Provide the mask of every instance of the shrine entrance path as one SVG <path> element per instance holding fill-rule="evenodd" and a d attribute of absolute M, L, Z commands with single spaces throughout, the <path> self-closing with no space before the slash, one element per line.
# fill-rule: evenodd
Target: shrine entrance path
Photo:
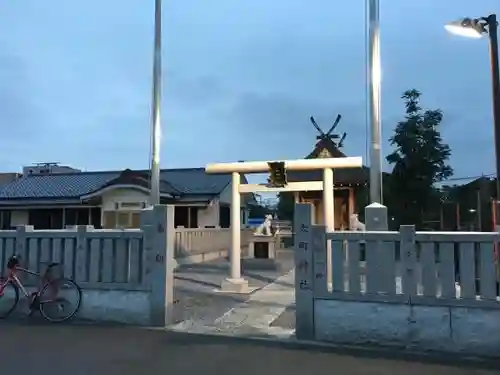
<path fill-rule="evenodd" d="M 270 267 L 269 263 L 243 259 L 242 264 L 242 274 L 248 281 L 250 286 L 259 288 L 251 294 L 229 294 L 217 292 L 223 280 L 228 277 L 229 267 L 227 260 L 223 259 L 211 262 L 179 267 L 175 272 L 174 305 L 174 322 L 169 328 L 179 331 L 195 333 L 208 333 L 213 331 L 238 335 L 239 331 L 247 333 L 250 329 L 262 333 L 270 330 L 281 336 L 289 336 L 293 333 L 293 329 L 270 328 L 273 321 L 289 307 L 294 305 L 295 301 L 293 272 L 294 264 L 292 250 L 278 250 L 275 266 Z"/>

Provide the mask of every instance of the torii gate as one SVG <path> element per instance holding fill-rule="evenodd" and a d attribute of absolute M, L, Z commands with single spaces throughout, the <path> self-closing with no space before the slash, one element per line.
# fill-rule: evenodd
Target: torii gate
<path fill-rule="evenodd" d="M 362 168 L 362 157 L 343 157 L 341 158 L 307 159 L 276 161 L 258 161 L 212 164 L 206 166 L 205 171 L 209 174 L 232 174 L 232 196 L 230 213 L 231 217 L 231 244 L 230 261 L 231 265 L 230 276 L 221 284 L 221 291 L 232 293 L 248 293 L 254 290 L 249 288 L 248 281 L 241 277 L 241 198 L 240 193 L 299 191 L 323 191 L 324 222 L 328 231 L 334 231 L 334 194 L 333 169 L 346 168 Z M 271 187 L 266 184 L 240 184 L 240 173 L 248 174 L 268 172 L 270 168 L 268 163 L 283 162 L 287 171 L 313 170 L 323 170 L 323 181 L 288 182 L 285 187 Z"/>

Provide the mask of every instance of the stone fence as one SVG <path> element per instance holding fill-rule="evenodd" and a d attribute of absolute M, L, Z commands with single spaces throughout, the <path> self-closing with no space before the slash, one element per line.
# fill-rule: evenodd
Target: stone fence
<path fill-rule="evenodd" d="M 172 304 L 173 282 L 173 269 L 179 264 L 198 262 L 204 261 L 227 255 L 231 244 L 229 231 L 225 229 L 192 229 L 174 228 L 173 206 L 157 206 L 153 209 L 145 209 L 141 214 L 141 229 L 95 229 L 91 226 L 78 226 L 62 230 L 35 230 L 29 226 L 18 227 L 17 230 L 0 230 L 0 275 L 4 273 L 8 259 L 14 254 L 20 255 L 22 266 L 41 273 L 49 262 L 61 263 L 60 271 L 65 276 L 74 279 L 83 289 L 83 304 L 78 316 L 84 318 L 143 324 L 164 325 L 170 318 L 169 310 Z M 33 276 L 23 275 L 22 282 L 29 286 L 35 286 L 37 281 Z M 242 239 L 247 237 L 244 231 Z"/>
<path fill-rule="evenodd" d="M 324 226 L 311 225 L 311 207 L 306 204 L 297 204 L 295 210 L 295 228 L 297 321 L 297 338 L 340 343 L 385 345 L 428 350 L 459 352 L 475 355 L 498 355 L 500 348 L 500 303 L 498 288 L 495 249 L 499 240 L 499 233 L 455 232 L 416 232 L 414 226 L 404 226 L 397 232 L 357 232 L 339 231 L 327 233 Z M 331 284 L 327 280 L 327 268 L 330 264 L 332 274 Z"/>

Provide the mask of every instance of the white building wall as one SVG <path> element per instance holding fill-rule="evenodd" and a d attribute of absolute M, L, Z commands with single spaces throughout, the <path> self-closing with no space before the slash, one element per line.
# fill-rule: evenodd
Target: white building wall
<path fill-rule="evenodd" d="M 13 210 L 11 213 L 10 226 L 13 227 L 28 225 L 29 223 L 29 217 L 28 210 Z"/>
<path fill-rule="evenodd" d="M 144 192 L 134 189 L 120 188 L 109 190 L 102 194 L 102 211 L 110 211 L 125 210 L 129 211 L 134 210 L 141 210 L 147 205 L 148 199 L 148 195 Z M 124 202 L 128 206 L 126 207 L 121 206 Z"/>
<path fill-rule="evenodd" d="M 215 227 L 219 226 L 219 222 L 220 208 L 219 199 L 215 197 L 207 207 L 200 207 L 198 210 L 198 227 L 202 228 L 207 227 Z"/>
<path fill-rule="evenodd" d="M 118 188 L 104 192 L 102 195 L 102 214 L 105 211 L 111 211 L 124 210 L 128 211 L 141 210 L 146 206 L 149 198 L 148 194 L 139 190 L 127 188 Z M 231 198 L 231 186 L 227 186 L 222 193 L 220 198 L 214 198 L 212 202 L 206 207 L 199 207 L 198 212 L 198 227 L 202 228 L 207 227 L 215 227 L 219 226 L 220 219 L 220 205 L 219 200 L 222 199 L 228 204 L 230 204 Z M 28 209 L 23 209 L 17 210 L 13 209 L 10 222 L 12 227 L 28 225 L 29 221 Z M 126 206 L 122 206 L 124 202 Z M 243 223 L 243 215 L 242 220 Z"/>
<path fill-rule="evenodd" d="M 220 203 L 224 204 L 231 205 L 232 187 L 232 183 L 229 183 L 223 191 L 221 192 L 219 200 L 220 200 Z M 242 228 L 245 228 L 248 222 L 249 210 L 244 203 L 244 201 L 243 196 L 241 196 L 240 219 Z"/>

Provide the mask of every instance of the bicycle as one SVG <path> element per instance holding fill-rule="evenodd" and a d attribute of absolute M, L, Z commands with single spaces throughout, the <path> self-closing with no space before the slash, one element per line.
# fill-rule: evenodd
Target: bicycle
<path fill-rule="evenodd" d="M 56 267 L 61 265 L 58 263 L 49 263 L 44 273 L 39 273 L 20 266 L 20 256 L 14 255 L 7 261 L 7 276 L 0 280 L 0 319 L 5 319 L 15 310 L 19 302 L 20 297 L 19 292 L 21 290 L 25 297 L 30 300 L 28 317 L 38 310 L 47 321 L 54 323 L 58 323 L 66 321 L 74 317 L 80 308 L 82 296 L 81 288 L 72 280 L 64 277 L 54 275 Z M 18 272 L 21 272 L 38 277 L 41 281 L 35 292 L 29 293 L 24 286 L 18 276 Z M 77 299 L 73 309 L 68 314 L 57 317 L 53 313 L 63 312 L 66 301 L 69 302 L 67 298 L 59 296 L 60 291 L 71 290 L 75 292 Z M 2 313 L 1 308 L 3 302 L 7 303 L 7 310 Z"/>

